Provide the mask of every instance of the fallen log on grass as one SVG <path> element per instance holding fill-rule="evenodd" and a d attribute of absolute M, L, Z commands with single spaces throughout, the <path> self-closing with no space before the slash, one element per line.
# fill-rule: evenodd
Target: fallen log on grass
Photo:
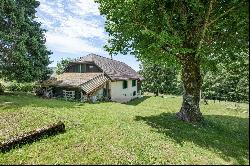
<path fill-rule="evenodd" d="M 48 126 L 42 127 L 44 128 L 39 128 L 35 130 L 26 133 L 20 134 L 22 135 L 12 137 L 8 140 L 1 143 L 0 144 L 0 152 L 4 152 L 8 151 L 13 148 L 17 146 L 21 146 L 21 145 L 34 142 L 36 140 L 38 140 L 45 136 L 51 136 L 65 131 L 65 125 L 60 120 L 59 122 Z"/>

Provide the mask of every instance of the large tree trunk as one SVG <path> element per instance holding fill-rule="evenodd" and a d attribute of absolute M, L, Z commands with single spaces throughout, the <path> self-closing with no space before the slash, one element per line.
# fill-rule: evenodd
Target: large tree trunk
<path fill-rule="evenodd" d="M 0 95 L 4 93 L 4 87 L 0 82 Z"/>
<path fill-rule="evenodd" d="M 182 120 L 190 122 L 198 122 L 202 120 L 203 119 L 202 114 L 201 114 L 199 105 L 200 101 L 200 93 L 202 82 L 202 80 L 200 72 L 200 65 L 198 61 L 196 60 L 194 55 L 188 55 L 182 61 L 182 79 L 184 87 L 183 101 L 181 109 L 177 114 L 177 117 L 181 119 Z"/>

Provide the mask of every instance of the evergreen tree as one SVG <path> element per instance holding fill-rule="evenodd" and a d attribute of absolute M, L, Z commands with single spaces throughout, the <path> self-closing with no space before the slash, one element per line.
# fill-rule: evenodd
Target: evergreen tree
<path fill-rule="evenodd" d="M 47 74 L 51 72 L 48 67 L 50 63 L 49 56 L 52 53 L 46 49 L 45 43 L 46 39 L 44 34 L 45 30 L 41 28 L 41 24 L 35 20 L 36 16 L 35 17 L 36 9 L 40 3 L 35 0 L 1 0 L 0 3 L 0 76 L 9 80 L 16 80 L 20 82 L 28 82 L 46 78 Z"/>

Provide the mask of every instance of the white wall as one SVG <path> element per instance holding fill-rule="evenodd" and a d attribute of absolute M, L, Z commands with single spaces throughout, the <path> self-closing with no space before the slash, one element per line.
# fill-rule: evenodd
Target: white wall
<path fill-rule="evenodd" d="M 110 87 L 109 87 L 111 90 L 111 99 L 112 101 L 123 102 L 127 102 L 134 98 L 135 98 L 139 97 L 137 95 L 137 80 L 136 82 L 136 86 L 132 87 L 132 80 L 127 80 L 128 82 L 128 87 L 125 89 L 123 89 L 123 81 L 118 81 L 110 82 Z M 133 92 L 136 91 L 136 95 L 134 96 L 133 97 Z"/>
<path fill-rule="evenodd" d="M 92 101 L 94 102 L 102 97 L 103 97 L 103 88 L 107 86 L 106 85 L 105 83 L 104 86 L 103 86 L 92 95 Z"/>

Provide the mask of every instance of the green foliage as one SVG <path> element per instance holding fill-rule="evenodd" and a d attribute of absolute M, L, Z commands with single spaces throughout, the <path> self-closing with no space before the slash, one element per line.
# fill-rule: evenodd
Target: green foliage
<path fill-rule="evenodd" d="M 150 63 L 143 62 L 141 68 L 142 69 L 138 72 L 144 77 L 145 80 L 143 80 L 142 85 L 142 90 L 145 92 L 149 92 L 153 93 L 157 95 L 162 94 L 173 94 L 177 95 L 182 94 L 182 84 L 178 76 L 180 72 L 180 71 L 177 67 L 171 66 L 173 67 L 168 67 L 167 65 Z"/>
<path fill-rule="evenodd" d="M 57 63 L 56 74 L 58 74 L 58 75 L 63 73 L 68 65 L 69 63 L 73 61 L 73 59 L 69 58 L 65 59 L 63 59 L 59 62 Z"/>
<path fill-rule="evenodd" d="M 15 82 L 10 82 L 6 87 L 7 90 L 10 91 L 21 91 L 21 84 L 14 81 Z"/>
<path fill-rule="evenodd" d="M 5 88 L 7 91 L 11 91 L 15 92 L 13 91 L 26 92 L 33 92 L 33 91 L 36 86 L 34 82 L 32 83 L 19 83 L 15 81 L 11 81 L 13 82 L 9 82 L 5 83 Z"/>
<path fill-rule="evenodd" d="M 248 49 L 248 0 L 229 0 L 213 1 L 215 0 L 204 1 L 170 0 L 133 0 L 127 1 L 107 0 L 95 0 L 101 5 L 99 7 L 101 14 L 105 15 L 107 20 L 105 27 L 110 36 L 108 43 L 105 47 L 111 54 L 116 54 L 120 52 L 124 54 L 129 53 L 135 54 L 138 58 L 143 60 L 168 63 L 172 64 L 184 60 L 191 53 L 195 54 L 197 59 L 201 62 L 204 68 L 214 68 L 214 64 L 220 60 L 226 61 L 236 52 L 246 52 Z"/>
<path fill-rule="evenodd" d="M 205 74 L 203 87 L 202 88 L 203 94 L 205 98 L 210 99 L 225 100 L 232 101 L 243 102 L 249 101 L 249 60 L 248 62 L 249 55 L 244 53 L 240 53 L 242 54 L 235 54 L 234 59 L 235 60 L 231 61 L 230 65 L 225 65 L 224 63 L 220 63 L 216 65 L 218 69 L 217 68 L 216 72 L 209 71 Z"/>
<path fill-rule="evenodd" d="M 47 50 L 45 43 L 46 41 L 44 33 L 45 33 L 45 29 L 41 29 L 41 23 L 35 21 L 36 15 L 35 17 L 36 9 L 40 3 L 35 0 L 1 0 L 0 3 L 0 76 L 9 80 L 16 80 L 19 82 L 30 82 L 35 80 L 44 79 L 48 76 L 46 75 L 51 72 L 47 67 L 50 63 L 49 56 L 51 52 Z"/>

